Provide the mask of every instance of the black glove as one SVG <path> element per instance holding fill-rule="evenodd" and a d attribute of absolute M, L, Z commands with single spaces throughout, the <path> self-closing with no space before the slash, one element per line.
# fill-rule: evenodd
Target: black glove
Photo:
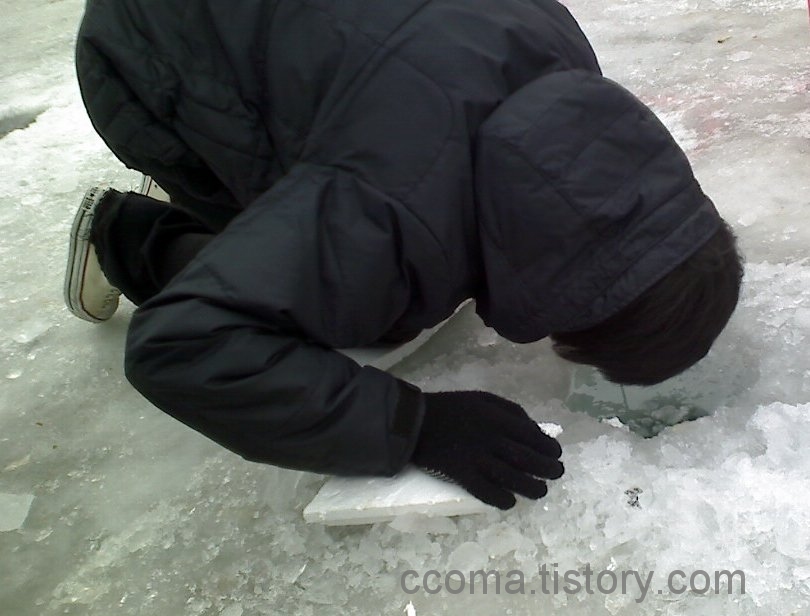
<path fill-rule="evenodd" d="M 545 434 L 519 405 L 491 393 L 475 391 L 425 393 L 425 413 L 422 427 L 412 459 L 412 463 L 433 475 L 437 475 L 459 484 L 479 500 L 502 509 L 510 509 L 516 502 L 513 492 L 535 500 L 547 494 L 546 482 L 537 478 L 556 479 L 563 475 L 564 467 L 559 460 L 562 450 L 557 440 Z"/>

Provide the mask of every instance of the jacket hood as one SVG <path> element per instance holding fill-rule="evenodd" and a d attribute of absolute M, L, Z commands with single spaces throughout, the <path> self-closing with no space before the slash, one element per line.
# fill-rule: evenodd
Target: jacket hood
<path fill-rule="evenodd" d="M 720 218 L 713 204 L 702 191 L 682 150 L 652 111 L 625 89 L 596 73 L 578 70 L 553 73 L 531 82 L 504 101 L 480 128 L 476 143 L 476 199 L 484 276 L 477 298 L 479 316 L 502 335 L 515 342 L 532 342 L 553 333 L 586 329 L 614 315 L 694 253 L 719 228 Z"/>

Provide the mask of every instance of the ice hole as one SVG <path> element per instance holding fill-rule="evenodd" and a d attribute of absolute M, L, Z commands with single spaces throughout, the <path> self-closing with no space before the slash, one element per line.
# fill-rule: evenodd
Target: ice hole
<path fill-rule="evenodd" d="M 616 418 L 634 432 L 645 437 L 652 437 L 668 426 L 710 415 L 718 408 L 729 405 L 759 379 L 757 363 L 751 353 L 739 348 L 739 344 L 719 345 L 703 360 L 680 375 L 654 386 L 621 386 L 608 381 L 595 369 L 589 366 L 579 366 L 573 370 L 565 404 L 572 411 L 583 412 L 600 419 Z"/>

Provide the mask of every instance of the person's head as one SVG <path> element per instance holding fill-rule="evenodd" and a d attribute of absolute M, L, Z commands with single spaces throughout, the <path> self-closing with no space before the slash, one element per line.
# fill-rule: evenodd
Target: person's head
<path fill-rule="evenodd" d="M 735 235 L 724 221 L 720 228 L 696 253 L 614 316 L 589 329 L 575 332 L 551 334 L 554 349 L 559 356 L 570 361 L 594 366 L 610 381 L 621 384 L 652 385 L 677 375 L 703 358 L 726 325 L 738 302 L 743 271 L 742 258 L 738 251 Z"/>

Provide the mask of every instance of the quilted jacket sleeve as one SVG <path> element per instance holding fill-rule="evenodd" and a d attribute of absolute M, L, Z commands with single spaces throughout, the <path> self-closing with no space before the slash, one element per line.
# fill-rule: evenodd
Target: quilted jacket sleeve
<path fill-rule="evenodd" d="M 141 306 L 135 313 L 127 339 L 126 375 L 135 387 L 156 406 L 246 459 L 297 469 L 334 474 L 395 474 L 408 462 L 414 448 L 424 410 L 423 396 L 417 389 L 379 370 L 361 366 L 332 349 L 369 343 L 387 331 L 407 306 L 411 283 L 403 237 L 418 238 L 425 233 L 402 206 L 346 171 L 301 163 L 237 217 L 207 248 L 159 294 Z"/>

